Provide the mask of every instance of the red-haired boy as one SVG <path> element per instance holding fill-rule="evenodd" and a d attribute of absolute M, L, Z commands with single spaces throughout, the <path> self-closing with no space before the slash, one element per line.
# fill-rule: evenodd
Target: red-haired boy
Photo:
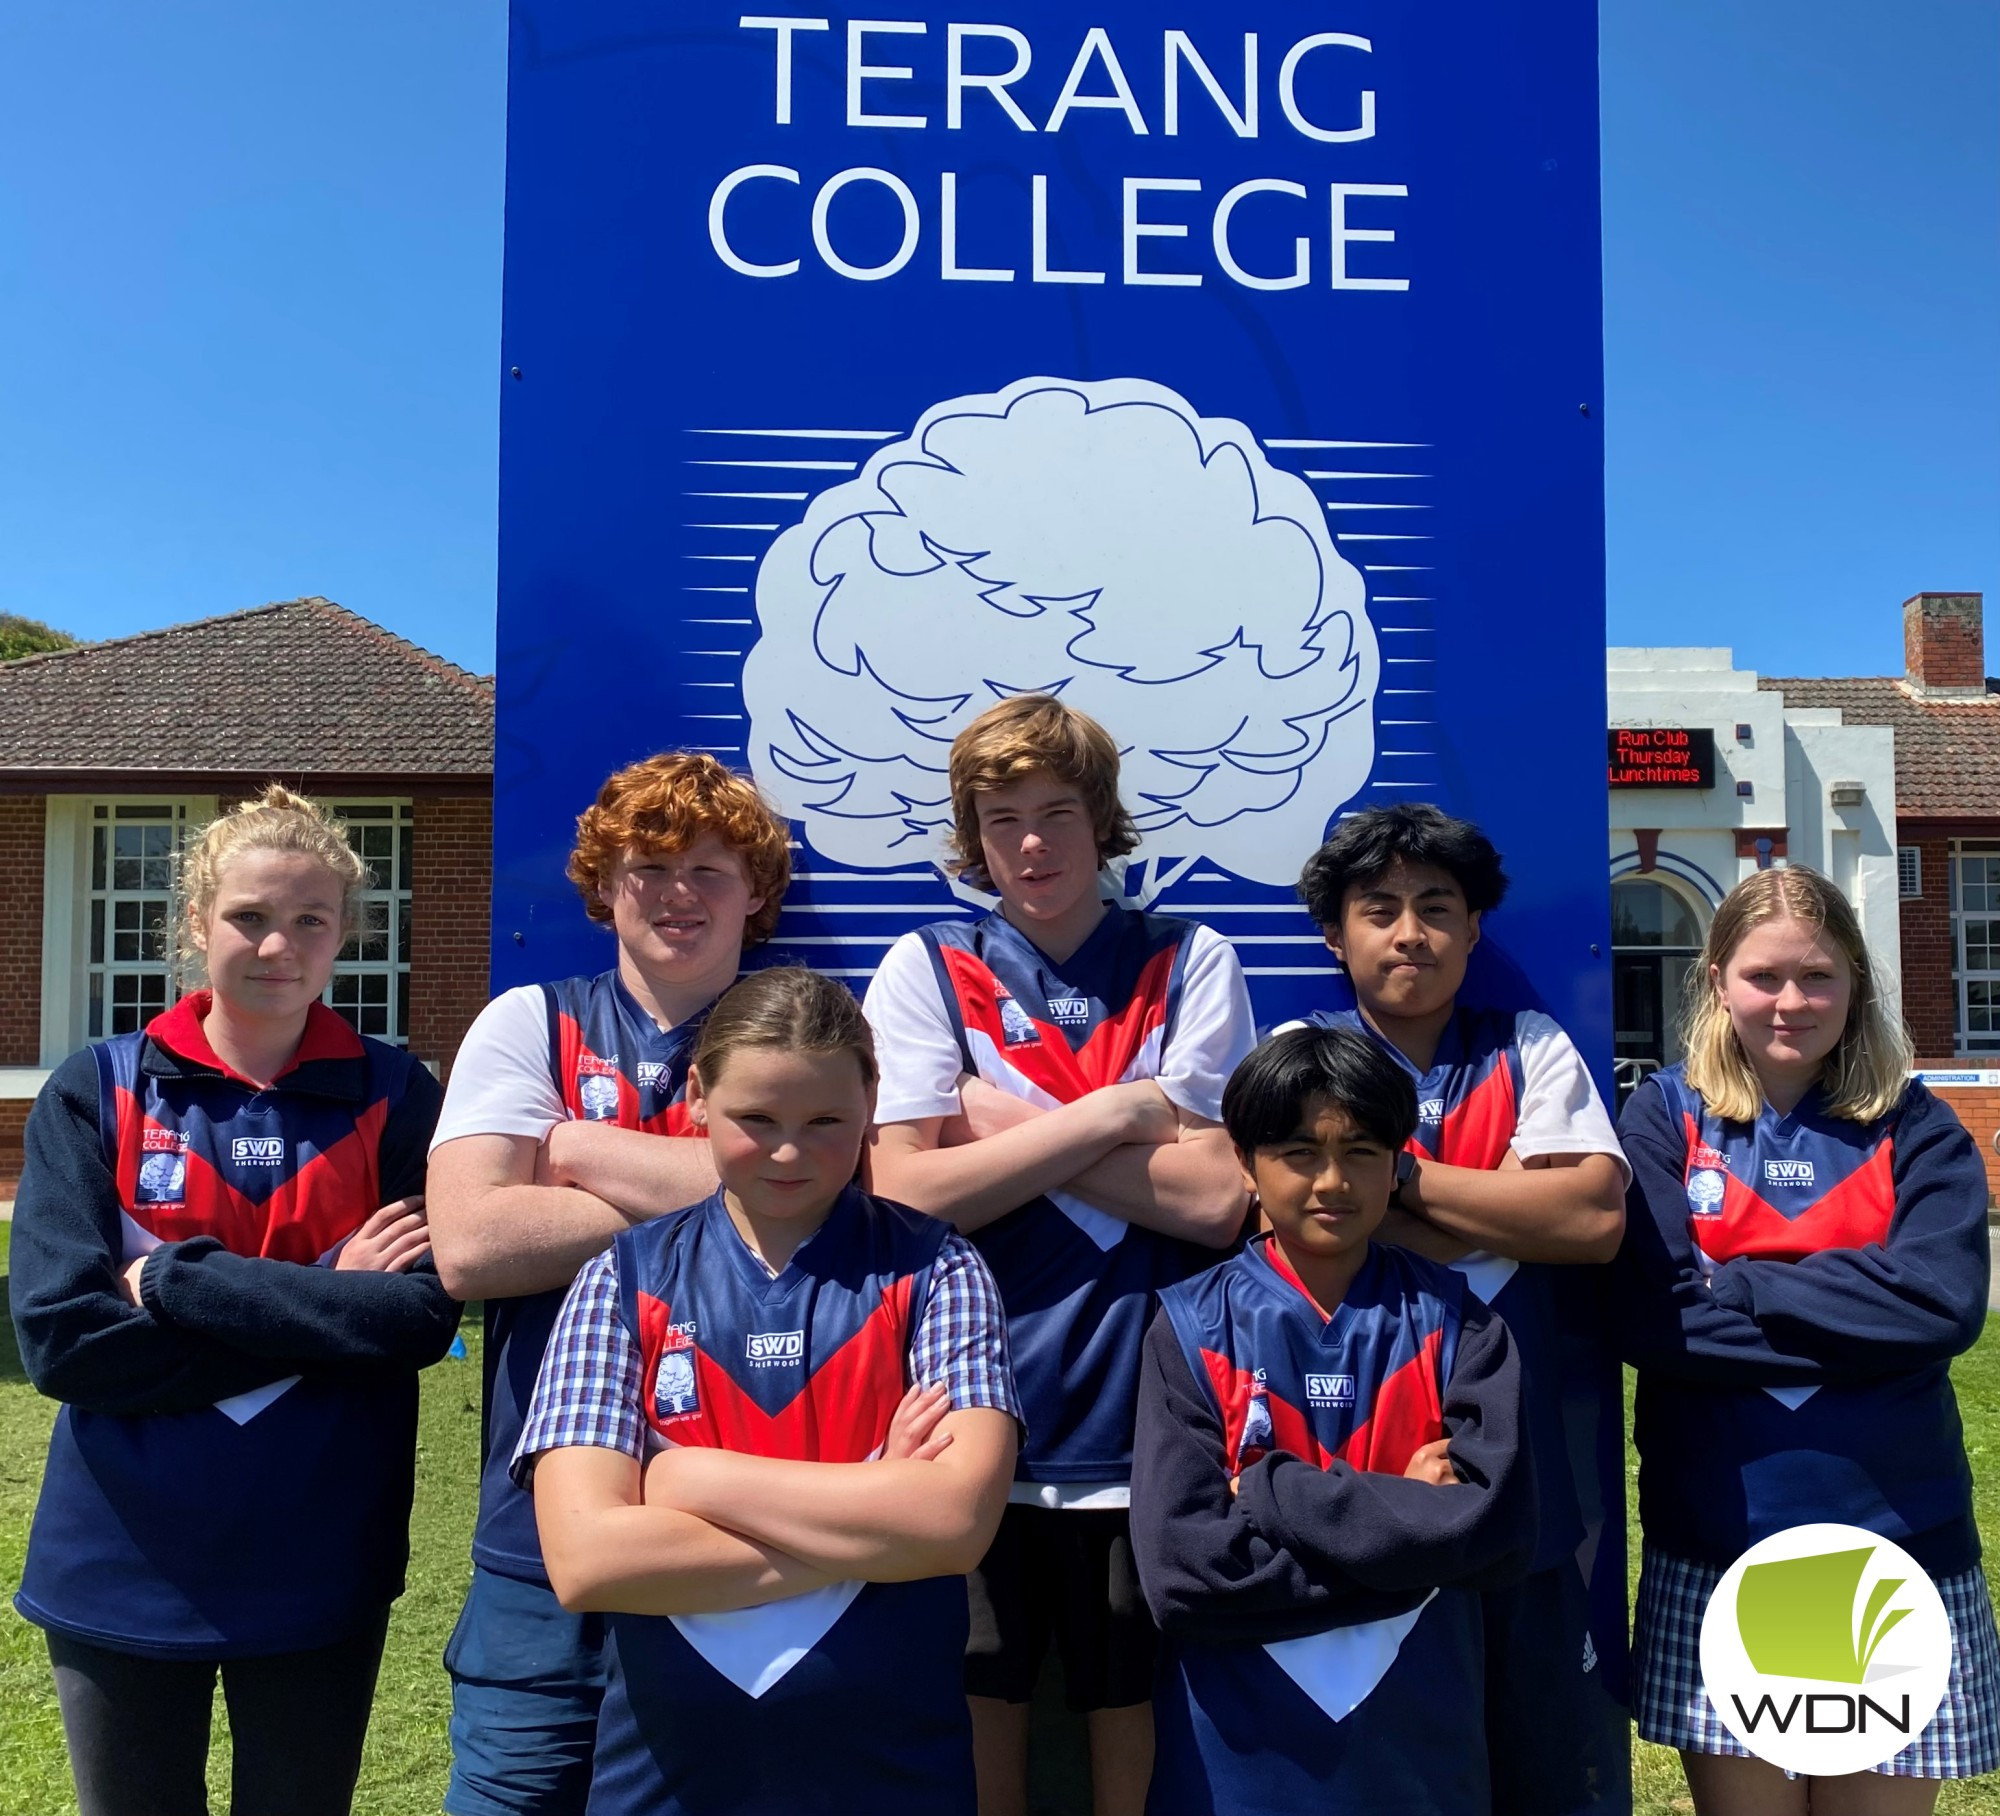
<path fill-rule="evenodd" d="M 707 756 L 670 752 L 614 773 L 579 822 L 569 870 L 589 917 L 615 933 L 617 962 L 602 974 L 505 991 L 470 1028 L 453 1067 L 429 1162 L 428 1213 L 438 1271 L 455 1298 L 485 1300 L 485 1447 L 471 1589 L 445 1658 L 453 1680 L 453 1768 L 443 1807 L 454 1816 L 571 1816 L 584 1810 L 605 1671 L 602 1616 L 565 1613 L 547 1582 L 531 1497 L 507 1473 L 558 1308 L 577 1271 L 631 1225 L 708 1197 L 717 1184 L 708 1144 L 691 1125 L 682 1102 L 688 1062 L 710 1005 L 736 978 L 743 951 L 773 932 L 789 877 L 789 829 L 749 781 Z"/>

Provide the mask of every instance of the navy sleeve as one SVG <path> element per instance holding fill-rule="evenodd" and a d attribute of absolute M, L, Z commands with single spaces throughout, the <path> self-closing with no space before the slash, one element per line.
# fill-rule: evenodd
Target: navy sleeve
<path fill-rule="evenodd" d="M 1531 1464 L 1520 1441 L 1520 1366 L 1504 1324 L 1482 1317 L 1470 1321 L 1446 1396 L 1452 1456 L 1467 1480 L 1447 1488 L 1335 1466 L 1325 1471 L 1290 1456 L 1267 1457 L 1242 1474 L 1237 1494 L 1230 1493 L 1221 1423 L 1212 1401 L 1195 1380 L 1164 1313 L 1148 1333 L 1142 1371 L 1132 1490 L 1132 1542 L 1147 1600 L 1163 1632 L 1210 1641 L 1264 1643 L 1405 1612 L 1430 1589 L 1449 1582 L 1481 1586 L 1518 1576 L 1531 1557 L 1536 1515 Z"/>
<path fill-rule="evenodd" d="M 1531 1450 L 1525 1434 L 1520 1356 L 1505 1323 L 1468 1295 L 1453 1370 L 1444 1387 L 1442 1411 L 1457 1483 L 1446 1487 L 1335 1463 L 1323 1470 L 1285 1452 L 1273 1452 L 1243 1472 L 1238 1500 L 1257 1531 L 1290 1554 L 1329 1569 L 1378 1594 L 1404 1593 L 1448 1585 L 1495 1589 L 1522 1578 L 1537 1538 L 1538 1503 Z"/>
<path fill-rule="evenodd" d="M 429 1146 L 443 1103 L 443 1087 L 425 1066 L 411 1058 L 407 1078 L 386 1123 L 379 1150 L 380 1187 L 384 1204 L 424 1192 Z"/>
<path fill-rule="evenodd" d="M 162 1245 L 149 1256 L 139 1278 L 143 1305 L 160 1323 L 204 1334 L 243 1352 L 322 1372 L 424 1367 L 446 1354 L 459 1323 L 460 1306 L 447 1295 L 428 1256 L 401 1275 L 356 1271 L 236 1255 L 211 1236 Z M 385 1204 L 422 1191 L 427 1143 L 442 1100 L 441 1089 L 426 1069 L 412 1062 L 399 1097 L 388 1114 L 379 1151 L 379 1187 Z"/>
<path fill-rule="evenodd" d="M 1773 1343 L 1842 1371 L 1874 1374 L 1899 1373 L 1943 1363 L 1971 1348 L 1984 1328 L 1989 1283 L 1988 1184 L 1980 1153 L 1953 1111 L 1917 1082 L 1906 1093 L 1893 1136 L 1894 1211 L 1886 1243 L 1825 1251 L 1794 1261 L 1735 1259 L 1716 1269 L 1709 1296 L 1717 1306 L 1753 1319 Z"/>
<path fill-rule="evenodd" d="M 126 1302 L 118 1281 L 124 1264 L 121 1205 L 98 1125 L 99 1091 L 96 1061 L 88 1049 L 63 1062 L 40 1093 L 26 1124 L 24 1164 L 12 1224 L 9 1266 L 12 1316 L 25 1371 L 40 1393 L 89 1411 L 127 1416 L 189 1412 L 283 1378 L 294 1369 L 225 1346 L 199 1334 L 164 1327 L 149 1312 Z"/>
<path fill-rule="evenodd" d="M 1633 1171 L 1625 1239 L 1610 1277 L 1622 1359 L 1677 1379 L 1720 1387 L 1798 1386 L 1880 1377 L 1947 1359 L 1969 1347 L 1983 1326 L 1989 1261 L 1984 1170 L 1976 1150 L 1950 1111 L 1920 1086 L 1913 1087 L 1897 1132 L 1892 1174 L 1898 1198 L 1887 1244 L 1832 1251 L 1793 1262 L 1749 1258 L 1725 1263 L 1706 1280 L 1686 1228 L 1685 1141 L 1663 1092 L 1650 1079 L 1632 1094 L 1619 1130 Z"/>

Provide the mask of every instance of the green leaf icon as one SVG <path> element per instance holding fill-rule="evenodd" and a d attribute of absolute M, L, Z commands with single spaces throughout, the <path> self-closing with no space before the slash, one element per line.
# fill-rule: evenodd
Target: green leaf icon
<path fill-rule="evenodd" d="M 1761 1673 L 1861 1684 L 1880 1641 L 1910 1612 L 1906 1609 L 1885 1610 L 1886 1604 L 1907 1579 L 1883 1579 L 1875 1585 L 1857 1623 L 1854 1612 L 1860 1578 L 1875 1550 L 1870 1547 L 1752 1565 L 1744 1569 L 1735 1604 L 1739 1633 L 1752 1664 Z"/>

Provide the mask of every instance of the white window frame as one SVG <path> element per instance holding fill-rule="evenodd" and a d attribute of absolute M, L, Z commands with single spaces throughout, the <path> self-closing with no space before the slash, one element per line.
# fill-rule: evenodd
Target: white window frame
<path fill-rule="evenodd" d="M 1990 960 L 2000 953 L 2000 840 L 1954 840 L 1951 857 L 1950 894 L 1957 1049 L 1964 1054 L 2000 1052 L 2000 963 L 1974 970 L 1968 963 L 1967 933 L 1977 923 Z M 1996 891 L 1996 906 L 1967 908 L 1965 872 L 1969 860 L 1993 864 L 1992 879 L 1982 885 Z M 1980 1007 L 1990 1026 L 1974 1030 L 1972 996 L 1976 987 L 1988 998 Z"/>
<path fill-rule="evenodd" d="M 177 1001 L 181 991 L 169 947 L 163 945 L 157 956 L 118 957 L 118 908 L 133 902 L 158 901 L 169 915 L 173 898 L 172 868 L 189 833 L 213 815 L 213 801 L 205 797 L 122 794 L 87 798 L 74 822 L 73 965 L 75 984 L 71 1015 L 73 1046 L 142 1027 L 152 1013 Z M 113 831 L 122 819 L 126 824 L 167 825 L 175 829 L 168 882 L 162 887 L 122 889 L 117 886 L 115 837 L 111 842 L 101 885 L 95 871 L 98 830 Z M 120 979 L 160 979 L 156 1002 L 121 1023 L 115 998 Z"/>
<path fill-rule="evenodd" d="M 1899 900 L 1921 899 L 1923 895 L 1922 847 L 1905 845 L 1896 849 Z"/>
<path fill-rule="evenodd" d="M 375 871 L 374 886 L 362 893 L 363 931 L 344 947 L 323 1000 L 367 1035 L 391 1045 L 406 1046 L 409 1038 L 411 862 L 414 844 L 413 801 L 409 798 L 356 796 L 324 797 L 328 811 L 348 824 L 350 841 Z M 386 875 L 381 855 L 371 856 L 365 849 L 360 833 L 387 827 Z M 357 948 L 368 938 L 370 917 L 380 919 L 380 955 L 361 956 Z"/>

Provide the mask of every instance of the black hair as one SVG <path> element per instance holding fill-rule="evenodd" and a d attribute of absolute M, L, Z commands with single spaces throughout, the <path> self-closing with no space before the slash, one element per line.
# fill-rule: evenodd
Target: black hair
<path fill-rule="evenodd" d="M 1287 1141 L 1302 1127 L 1309 1102 L 1322 1099 L 1336 1107 L 1373 1139 L 1392 1151 L 1401 1149 L 1417 1130 L 1418 1108 L 1415 1087 L 1408 1074 L 1375 1041 L 1354 1030 L 1306 1026 L 1283 1031 L 1263 1041 L 1236 1068 L 1223 1092 L 1222 1119 L 1232 1142 L 1242 1156 Z"/>
<path fill-rule="evenodd" d="M 1482 913 L 1499 906 L 1509 885 L 1497 849 L 1475 823 L 1446 815 L 1432 804 L 1409 803 L 1363 811 L 1344 820 L 1305 864 L 1297 890 L 1318 925 L 1338 927 L 1349 888 L 1374 885 L 1398 861 L 1440 869 L 1450 874 L 1464 895 L 1469 910 Z"/>

